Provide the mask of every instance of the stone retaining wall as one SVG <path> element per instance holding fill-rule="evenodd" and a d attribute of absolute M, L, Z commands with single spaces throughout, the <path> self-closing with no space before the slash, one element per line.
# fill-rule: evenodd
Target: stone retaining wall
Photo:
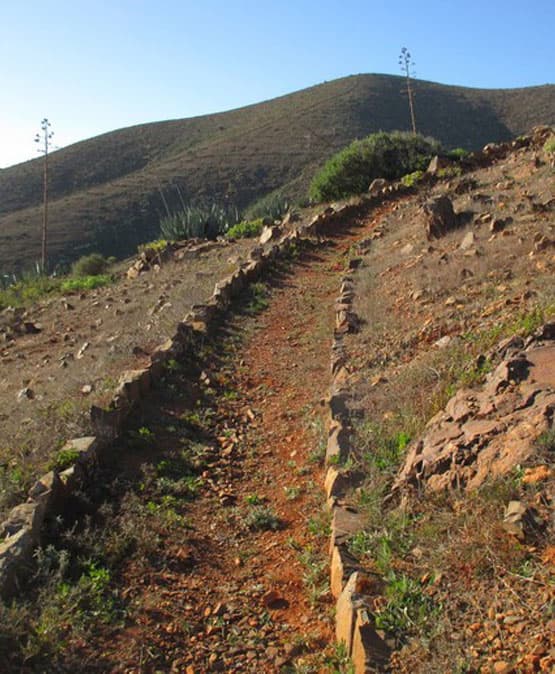
<path fill-rule="evenodd" d="M 353 663 L 355 674 L 364 674 L 375 670 L 376 665 L 387 662 L 388 647 L 374 628 L 371 610 L 371 598 L 377 594 L 377 579 L 362 572 L 358 567 L 357 560 L 349 553 L 348 540 L 363 527 L 362 516 L 345 500 L 346 494 L 360 483 L 362 476 L 354 469 L 342 468 L 351 453 L 349 419 L 347 407 L 349 373 L 345 346 L 343 342 L 344 336 L 357 330 L 358 318 L 352 309 L 354 294 L 353 277 L 348 275 L 341 279 L 340 293 L 335 302 L 335 326 L 331 352 L 331 380 L 329 402 L 330 413 L 326 454 L 326 467 L 325 488 L 327 504 L 331 512 L 331 531 L 329 544 L 330 562 L 330 588 L 336 603 L 335 622 L 337 643 L 343 643 Z"/>
<path fill-rule="evenodd" d="M 118 386 L 109 405 L 104 408 L 93 406 L 89 409 L 94 436 L 77 438 L 67 442 L 63 449 L 74 452 L 77 456 L 73 465 L 62 472 L 52 471 L 38 479 L 29 492 L 27 501 L 11 510 L 5 521 L 0 524 L 0 597 L 6 598 L 17 592 L 21 580 L 32 570 L 33 554 L 41 539 L 41 532 L 46 519 L 62 513 L 70 496 L 93 481 L 97 464 L 101 462 L 123 431 L 132 412 L 156 385 L 164 374 L 166 364 L 171 360 L 195 353 L 200 338 L 212 333 L 222 321 L 231 304 L 248 285 L 263 277 L 278 259 L 286 256 L 295 248 L 313 245 L 320 235 L 331 230 L 349 218 L 361 213 L 374 203 L 374 199 L 359 198 L 339 207 L 331 207 L 320 213 L 307 223 L 300 223 L 275 242 L 271 242 L 266 248 L 252 253 L 250 259 L 233 273 L 216 284 L 213 294 L 206 304 L 194 305 L 191 310 L 177 326 L 174 336 L 156 348 L 152 354 L 148 366 L 143 369 L 122 372 Z"/>

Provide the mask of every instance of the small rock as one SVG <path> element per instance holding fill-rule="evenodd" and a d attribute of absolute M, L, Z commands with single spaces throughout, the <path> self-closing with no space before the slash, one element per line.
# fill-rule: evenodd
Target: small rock
<path fill-rule="evenodd" d="M 25 387 L 19 391 L 17 395 L 17 399 L 20 401 L 33 399 L 35 397 L 34 394 L 33 390 L 27 387 Z"/>
<path fill-rule="evenodd" d="M 92 391 L 93 389 L 92 385 L 88 384 L 85 384 L 81 389 L 81 393 L 85 395 L 89 395 Z"/>
<path fill-rule="evenodd" d="M 493 672 L 496 674 L 510 674 L 513 670 L 511 665 L 504 661 L 496 661 L 493 666 Z"/>
<path fill-rule="evenodd" d="M 451 343 L 452 339 L 449 335 L 445 335 L 439 339 L 434 343 L 434 346 L 441 349 L 446 348 Z"/>
<path fill-rule="evenodd" d="M 475 236 L 473 232 L 469 231 L 464 237 L 460 245 L 461 250 L 468 250 L 474 246 L 475 242 Z"/>
<path fill-rule="evenodd" d="M 90 344 L 89 342 L 85 342 L 81 347 L 77 353 L 76 356 L 77 359 L 82 359 L 86 350 L 89 348 Z"/>
<path fill-rule="evenodd" d="M 373 180 L 368 189 L 369 194 L 372 196 L 378 196 L 382 190 L 388 185 L 388 181 L 382 178 L 377 178 Z"/>
<path fill-rule="evenodd" d="M 536 484 L 536 483 L 548 480 L 552 474 L 552 470 L 546 465 L 542 465 L 532 468 L 527 468 L 524 475 L 522 479 L 522 484 Z"/>

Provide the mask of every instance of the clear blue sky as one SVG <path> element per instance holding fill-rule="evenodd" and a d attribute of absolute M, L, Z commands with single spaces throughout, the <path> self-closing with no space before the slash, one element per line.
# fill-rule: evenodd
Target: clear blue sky
<path fill-rule="evenodd" d="M 0 9 L 0 168 L 38 155 L 32 140 L 44 116 L 51 120 L 59 147 L 113 129 L 138 123 L 210 113 L 257 102 L 335 78 L 358 73 L 400 73 L 397 62 L 401 47 L 406 45 L 413 54 L 418 78 L 450 84 L 487 88 L 516 87 L 555 82 L 555 0 L 465 0 L 372 2 L 368 0 L 305 0 L 269 2 L 262 0 L 51 0 L 3 0 Z"/>

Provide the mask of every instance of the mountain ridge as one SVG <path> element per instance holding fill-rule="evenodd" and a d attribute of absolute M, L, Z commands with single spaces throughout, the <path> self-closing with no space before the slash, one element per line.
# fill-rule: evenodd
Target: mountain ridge
<path fill-rule="evenodd" d="M 279 190 L 293 198 L 300 198 L 316 168 L 334 152 L 357 138 L 379 130 L 408 129 L 409 119 L 403 76 L 363 74 L 337 79 L 259 103 L 208 115 L 140 124 L 108 132 L 51 153 L 50 210 L 50 254 L 53 260 L 69 259 L 92 250 L 120 256 L 128 253 L 140 242 L 156 236 L 165 200 L 171 208 L 178 206 L 176 185 L 188 201 L 227 201 L 244 208 L 269 192 Z M 417 130 L 440 139 L 446 147 L 462 146 L 473 150 L 486 142 L 506 140 L 540 123 L 555 124 L 555 84 L 513 89 L 479 89 L 415 80 Z M 42 187 L 42 164 L 39 158 L 0 171 L 0 271 L 7 272 L 30 264 L 39 257 Z"/>

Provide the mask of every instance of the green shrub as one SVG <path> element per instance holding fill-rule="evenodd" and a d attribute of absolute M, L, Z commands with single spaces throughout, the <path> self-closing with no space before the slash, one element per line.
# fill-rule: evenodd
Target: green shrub
<path fill-rule="evenodd" d="M 140 254 L 147 250 L 152 250 L 158 253 L 164 251 L 167 247 L 169 242 L 165 239 L 159 239 L 141 244 L 137 247 L 137 252 Z"/>
<path fill-rule="evenodd" d="M 67 279 L 61 282 L 60 287 L 62 292 L 77 292 L 85 290 L 90 290 L 108 285 L 113 281 L 112 277 L 110 275 L 103 274 L 99 275 L 93 275 L 80 278 Z"/>
<path fill-rule="evenodd" d="M 555 135 L 549 138 L 545 143 L 543 148 L 546 153 L 551 154 L 555 154 Z"/>
<path fill-rule="evenodd" d="M 420 181 L 424 174 L 424 171 L 418 170 L 411 173 L 405 175 L 401 178 L 401 182 L 408 187 L 411 187 Z"/>
<path fill-rule="evenodd" d="M 230 238 L 249 238 L 258 236 L 262 231 L 264 224 L 264 218 L 259 218 L 255 220 L 243 221 L 229 228 L 226 235 Z"/>
<path fill-rule="evenodd" d="M 92 253 L 92 254 L 79 258 L 72 266 L 72 274 L 79 277 L 90 276 L 97 276 L 103 274 L 106 270 L 108 266 L 108 260 L 98 253 Z"/>
<path fill-rule="evenodd" d="M 425 170 L 432 156 L 439 153 L 441 149 L 439 141 L 416 134 L 397 131 L 389 133 L 381 132 L 373 134 L 362 140 L 357 140 L 329 159 L 323 167 L 313 178 L 309 192 L 311 199 L 321 201 L 338 199 L 366 191 L 371 181 L 378 177 L 393 180 L 418 170 Z"/>
<path fill-rule="evenodd" d="M 469 155 L 469 151 L 463 148 L 458 147 L 460 148 L 455 148 L 449 151 L 447 157 L 453 160 L 461 160 L 465 158 Z"/>

